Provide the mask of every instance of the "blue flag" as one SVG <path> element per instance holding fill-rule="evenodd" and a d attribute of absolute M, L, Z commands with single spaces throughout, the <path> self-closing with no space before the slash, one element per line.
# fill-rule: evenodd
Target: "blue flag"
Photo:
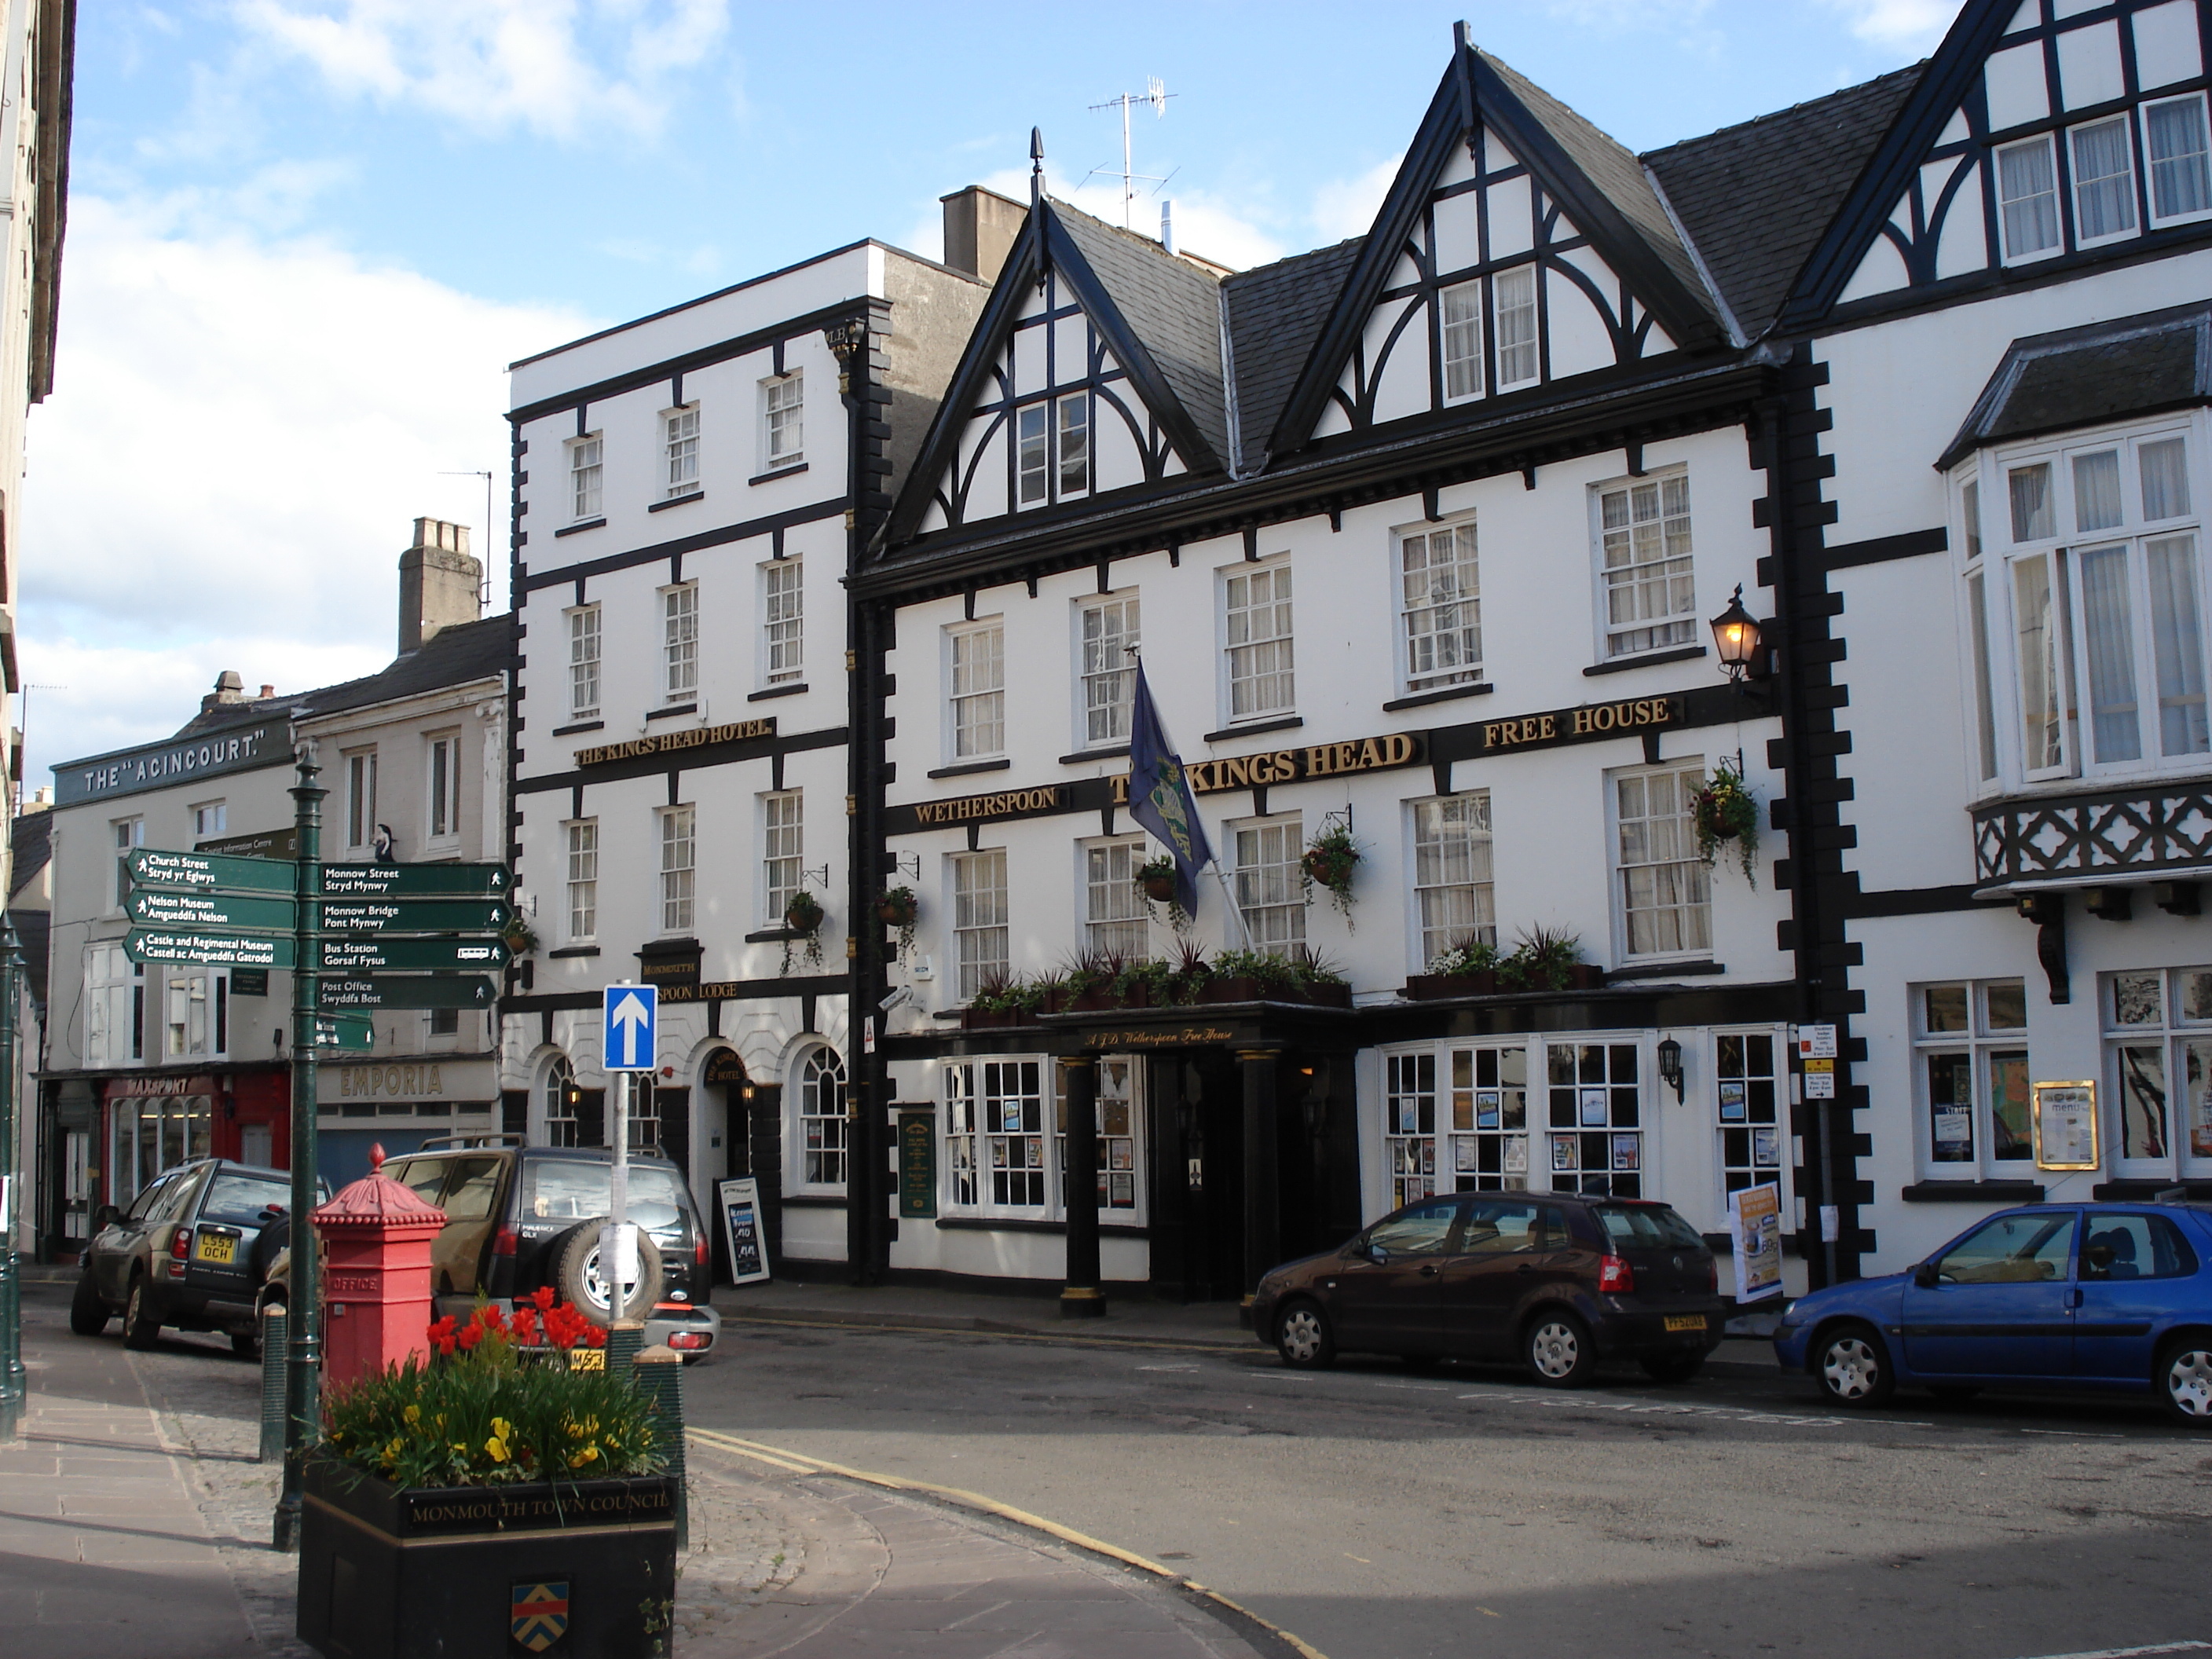
<path fill-rule="evenodd" d="M 1173 751 L 1159 720 L 1140 661 L 1138 666 L 1134 692 L 1128 800 L 1131 817 L 1170 850 L 1176 864 L 1177 902 L 1186 915 L 1195 915 L 1198 873 L 1213 857 L 1200 822 L 1182 763 Z"/>

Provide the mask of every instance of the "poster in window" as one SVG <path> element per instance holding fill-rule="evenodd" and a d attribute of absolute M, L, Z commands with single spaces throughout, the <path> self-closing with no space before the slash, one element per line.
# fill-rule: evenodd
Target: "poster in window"
<path fill-rule="evenodd" d="M 2038 1082 L 2033 1086 L 2034 1106 L 2033 1122 L 2036 1164 L 2048 1170 L 2094 1170 L 2100 1167 L 2095 1085 L 2093 1081 Z"/>
<path fill-rule="evenodd" d="M 753 1177 L 724 1179 L 716 1183 L 717 1202 L 724 1224 L 726 1248 L 732 1283 L 744 1285 L 770 1278 L 760 1223 L 757 1183 Z"/>
<path fill-rule="evenodd" d="M 1579 1091 L 1579 1123 L 1585 1127 L 1603 1127 L 1607 1121 L 1607 1092 L 1603 1087 L 1586 1087 Z"/>
<path fill-rule="evenodd" d="M 1938 1104 L 1933 1108 L 1932 1122 L 1934 1156 L 1936 1161 L 1965 1161 L 1971 1158 L 1972 1139 L 1972 1109 L 1968 1104 Z"/>
<path fill-rule="evenodd" d="M 1633 1133 L 1615 1134 L 1611 1137 L 1611 1169 L 1615 1171 L 1635 1171 L 1640 1170 L 1640 1136 Z"/>
<path fill-rule="evenodd" d="M 1128 1170 L 1132 1169 L 1133 1149 L 1130 1141 L 1117 1139 L 1109 1144 L 1109 1167 L 1115 1170 Z"/>
<path fill-rule="evenodd" d="M 1110 1176 L 1109 1204 L 1114 1208 L 1133 1208 L 1134 1202 L 1133 1174 L 1117 1174 Z"/>
<path fill-rule="evenodd" d="M 1753 1162 L 1754 1166 L 1761 1168 L 1778 1168 L 1779 1164 L 1778 1129 L 1768 1127 L 1753 1130 Z"/>
<path fill-rule="evenodd" d="M 1552 1167 L 1554 1171 L 1573 1171 L 1578 1168 L 1578 1147 L 1577 1137 L 1571 1135 L 1556 1135 L 1552 1138 Z"/>
<path fill-rule="evenodd" d="M 1524 1134 L 1507 1137 L 1504 1141 L 1504 1167 L 1506 1173 L 1525 1175 L 1528 1169 L 1528 1138 Z"/>
<path fill-rule="evenodd" d="M 1741 1304 L 1782 1293 L 1781 1190 L 1778 1185 L 1764 1184 L 1740 1189 L 1729 1194 L 1729 1230 L 1732 1237 L 1737 1303 Z"/>
<path fill-rule="evenodd" d="M 1472 1136 L 1455 1137 L 1454 1144 L 1455 1168 L 1455 1172 L 1474 1172 L 1478 1167 L 1477 1160 L 1478 1143 Z"/>
<path fill-rule="evenodd" d="M 1741 1080 L 1723 1081 L 1718 1085 L 1719 1118 L 1723 1122 L 1741 1122 L 1746 1120 L 1747 1111 L 1746 1085 Z"/>
<path fill-rule="evenodd" d="M 1495 1130 L 1499 1127 L 1501 1091 L 1495 1089 L 1486 1089 L 1475 1091 L 1476 1128 Z"/>
<path fill-rule="evenodd" d="M 2193 1040 L 2184 1045 L 2186 1081 L 2184 1107 L 2190 1154 L 2200 1158 L 2212 1158 L 2212 1043 Z"/>

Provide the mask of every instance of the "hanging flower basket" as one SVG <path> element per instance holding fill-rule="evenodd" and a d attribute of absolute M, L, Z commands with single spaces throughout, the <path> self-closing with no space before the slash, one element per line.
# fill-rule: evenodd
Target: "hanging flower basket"
<path fill-rule="evenodd" d="M 821 903 L 802 887 L 787 902 L 784 916 L 785 927 L 791 937 L 784 941 L 782 970 L 787 974 L 790 964 L 790 948 L 794 939 L 804 939 L 805 957 L 810 965 L 819 966 L 823 957 L 819 932 L 825 915 Z"/>
<path fill-rule="evenodd" d="M 877 902 L 877 915 L 883 924 L 897 931 L 896 953 L 902 962 L 912 948 L 918 916 L 918 901 L 910 888 L 902 885 L 885 890 Z"/>
<path fill-rule="evenodd" d="M 1709 867 L 1715 864 L 1723 842 L 1735 842 L 1738 860 L 1747 884 L 1756 890 L 1755 870 L 1759 837 L 1758 803 L 1748 789 L 1741 765 L 1723 758 L 1711 777 L 1692 798 L 1693 821 L 1700 859 Z"/>
<path fill-rule="evenodd" d="M 512 957 L 518 959 L 535 953 L 539 945 L 538 938 L 525 919 L 519 913 L 512 915 L 500 937 Z"/>
<path fill-rule="evenodd" d="M 1332 903 L 1350 924 L 1353 876 L 1362 856 L 1347 827 L 1330 823 L 1314 836 L 1302 855 L 1301 866 L 1308 890 L 1316 884 L 1329 891 Z"/>

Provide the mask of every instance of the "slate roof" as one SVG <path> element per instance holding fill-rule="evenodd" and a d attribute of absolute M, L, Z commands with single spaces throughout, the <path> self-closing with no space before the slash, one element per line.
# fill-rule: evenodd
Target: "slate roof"
<path fill-rule="evenodd" d="M 296 712 L 301 694 L 288 694 L 214 705 L 203 709 L 173 734 L 173 738 L 202 736 L 235 726 L 258 725 L 272 719 L 289 716 Z"/>
<path fill-rule="evenodd" d="M 1640 158 L 1577 112 L 1493 56 L 1483 52 L 1480 56 L 1589 180 L 1664 263 L 1676 280 L 1712 316 L 1718 316 L 1693 261 L 1646 176 Z"/>
<path fill-rule="evenodd" d="M 1802 269 L 1927 66 L 1924 62 L 1807 103 L 1648 153 L 1641 160 L 1651 169 L 1747 339 L 1757 339 L 1770 327 Z"/>
<path fill-rule="evenodd" d="M 1233 275 L 1222 283 L 1230 319 L 1238 429 L 1242 442 L 1239 471 L 1258 471 L 1266 459 L 1266 443 L 1365 240 L 1357 238 Z"/>
<path fill-rule="evenodd" d="M 404 653 L 377 675 L 301 694 L 297 699 L 299 719 L 312 719 L 498 677 L 509 666 L 513 650 L 513 614 L 502 613 L 472 623 L 447 627 L 416 651 Z"/>
<path fill-rule="evenodd" d="M 1149 351 L 1157 367 L 1218 458 L 1226 465 L 1230 452 L 1221 360 L 1218 280 L 1187 261 L 1168 253 L 1153 240 L 1107 223 L 1055 199 L 1051 209 L 1128 325 Z M 1185 458 L 1196 470 L 1201 458 Z"/>
<path fill-rule="evenodd" d="M 2212 401 L 2212 301 L 2179 307 L 2014 340 L 1937 465 L 1947 468 L 1978 447 L 2002 441 Z"/>
<path fill-rule="evenodd" d="M 15 890 L 19 890 L 50 862 L 52 845 L 51 830 L 52 818 L 52 810 L 23 812 L 10 825 L 11 857 L 10 878 Z"/>

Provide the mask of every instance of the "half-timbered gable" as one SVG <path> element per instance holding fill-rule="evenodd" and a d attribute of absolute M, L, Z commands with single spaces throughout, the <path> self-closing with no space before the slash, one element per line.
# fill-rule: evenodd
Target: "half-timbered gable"
<path fill-rule="evenodd" d="M 2212 132 L 2207 108 L 2207 46 L 2212 9 L 2204 0 L 2122 0 L 2091 6 L 2076 0 L 1974 0 L 1925 70 L 1852 199 L 1815 252 L 1784 320 L 1806 325 L 1835 310 L 1908 303 L 2199 239 L 2212 224 Z"/>
<path fill-rule="evenodd" d="M 1039 200 L 1007 264 L 915 471 L 898 531 L 927 533 L 1014 514 L 1074 506 L 1093 497 L 1194 472 L 1218 472 L 1228 447 L 1226 404 L 1221 372 L 1219 279 L 1207 268 L 1166 252 L 1157 244 L 1051 201 Z"/>
<path fill-rule="evenodd" d="M 1720 312 L 1659 194 L 1634 155 L 1498 60 L 1474 48 L 1464 38 L 1267 445 L 1272 454 L 1285 455 L 1313 441 L 1604 371 L 1723 340 Z"/>

